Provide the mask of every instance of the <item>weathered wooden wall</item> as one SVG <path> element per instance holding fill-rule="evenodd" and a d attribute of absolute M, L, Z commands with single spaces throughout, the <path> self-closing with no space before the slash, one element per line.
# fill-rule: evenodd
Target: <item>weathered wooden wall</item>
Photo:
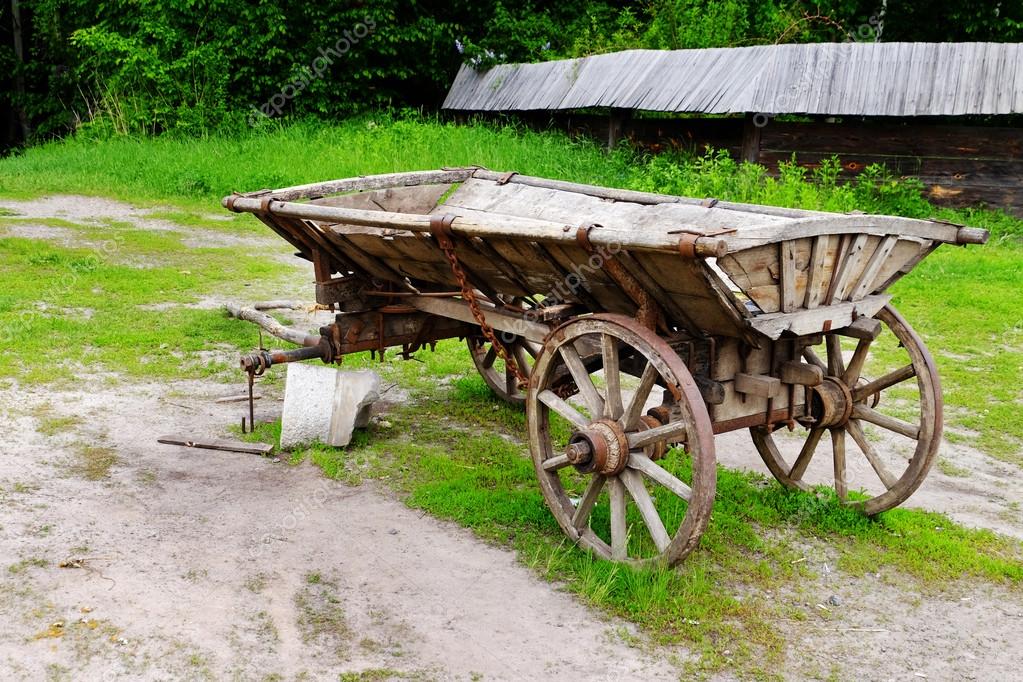
<path fill-rule="evenodd" d="M 759 129 L 740 118 L 631 118 L 617 114 L 618 135 L 650 151 L 681 150 L 701 152 L 708 146 L 729 151 L 735 158 L 746 157 L 776 172 L 779 162 L 789 160 L 794 153 L 801 166 L 814 167 L 835 154 L 841 159 L 843 177 L 854 177 L 871 163 L 885 163 L 896 175 L 919 178 L 927 188 L 927 196 L 937 204 L 959 206 L 985 204 L 1023 216 L 1023 128 L 931 123 L 923 119 L 914 120 L 794 123 L 771 120 Z M 544 112 L 519 113 L 518 117 L 536 127 L 553 126 L 607 142 L 615 116 Z M 759 147 L 754 134 L 759 133 Z"/>

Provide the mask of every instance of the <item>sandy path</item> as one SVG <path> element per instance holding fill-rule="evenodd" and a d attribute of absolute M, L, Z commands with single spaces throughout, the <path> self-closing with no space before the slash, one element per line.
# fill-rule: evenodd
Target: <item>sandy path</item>
<path fill-rule="evenodd" d="M 352 488 L 326 479 L 311 465 L 290 467 L 252 456 L 207 452 L 154 444 L 154 435 L 189 425 L 189 433 L 215 435 L 239 410 L 234 406 L 186 410 L 160 400 L 160 386 L 132 386 L 98 393 L 0 394 L 2 405 L 17 404 L 20 415 L 9 422 L 8 441 L 0 467 L 5 495 L 0 547 L 6 561 L 44 559 L 46 567 L 28 567 L 6 581 L 0 623 L 0 668 L 3 679 L 41 679 L 50 665 L 67 668 L 76 679 L 180 677 L 207 669 L 217 679 L 234 676 L 252 680 L 275 671 L 290 678 L 305 670 L 316 679 L 336 678 L 337 672 L 378 668 L 424 673 L 428 678 L 506 680 L 531 678 L 596 679 L 675 679 L 664 652 L 652 654 L 627 646 L 612 631 L 624 624 L 605 621 L 519 564 L 512 553 L 478 542 L 466 531 L 414 511 L 367 486 Z M 98 438 L 102 431 L 120 459 L 107 481 L 93 482 L 68 474 L 69 448 L 36 433 L 32 406 L 45 400 L 91 416 L 73 440 Z M 336 624 L 348 637 L 303 633 L 302 622 L 319 618 Z M 58 563 L 81 556 L 92 570 L 60 568 Z M 55 622 L 65 622 L 62 637 L 35 637 Z M 101 623 L 94 630 L 76 623 L 81 617 Z M 198 394 L 208 387 L 188 386 Z"/>

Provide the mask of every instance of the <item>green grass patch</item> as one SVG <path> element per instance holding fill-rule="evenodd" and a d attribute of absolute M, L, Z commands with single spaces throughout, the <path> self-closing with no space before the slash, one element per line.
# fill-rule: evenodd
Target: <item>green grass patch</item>
<path fill-rule="evenodd" d="M 186 249 L 175 236 L 110 227 L 107 232 L 109 247 L 67 248 L 32 239 L 0 238 L 0 262 L 4 262 L 4 287 L 0 294 L 0 335 L 7 350 L 0 359 L 0 375 L 28 382 L 50 381 L 68 377 L 85 368 L 143 377 L 199 377 L 214 374 L 233 364 L 202 358 L 201 351 L 235 351 L 253 346 L 257 335 L 250 324 L 227 318 L 221 310 L 187 306 L 198 302 L 205 293 L 245 296 L 245 284 L 278 277 L 288 269 L 263 256 L 239 254 L 231 249 Z"/>
<path fill-rule="evenodd" d="M 118 463 L 119 459 L 116 451 L 109 447 L 86 445 L 80 445 L 76 452 L 76 458 L 71 467 L 72 472 L 91 481 L 98 481 L 107 477 L 112 467 Z"/>

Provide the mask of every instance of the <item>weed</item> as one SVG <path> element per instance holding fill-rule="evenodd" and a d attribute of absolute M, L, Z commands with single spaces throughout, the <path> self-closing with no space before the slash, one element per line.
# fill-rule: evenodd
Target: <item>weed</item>
<path fill-rule="evenodd" d="M 342 672 L 339 676 L 339 682 L 380 682 L 388 680 L 401 680 L 412 679 L 406 674 L 400 671 L 384 668 L 373 668 L 364 670 L 357 672 Z"/>
<path fill-rule="evenodd" d="M 307 643 L 322 641 L 332 644 L 340 657 L 346 650 L 351 633 L 347 623 L 344 611 L 336 592 L 336 583 L 317 574 L 308 574 L 305 581 L 306 585 L 295 594 L 294 601 L 298 612 L 297 624 L 303 639 Z"/>
<path fill-rule="evenodd" d="M 50 564 L 46 559 L 40 558 L 29 558 L 10 565 L 8 568 L 8 572 L 12 574 L 18 574 L 23 572 L 30 568 L 45 568 Z"/>
<path fill-rule="evenodd" d="M 72 471 L 88 480 L 95 481 L 107 478 L 111 468 L 118 462 L 118 456 L 115 450 L 109 447 L 85 445 L 80 445 L 76 451 L 77 459 L 72 466 Z"/>
<path fill-rule="evenodd" d="M 67 415 L 69 416 L 53 416 L 41 417 L 37 426 L 37 431 L 45 436 L 51 437 L 69 430 L 80 422 L 80 418 L 75 416 Z"/>
<path fill-rule="evenodd" d="M 949 459 L 945 457 L 939 457 L 937 464 L 938 469 L 947 476 L 952 477 L 958 477 L 962 478 L 971 476 L 972 472 L 968 469 L 957 465 Z"/>
<path fill-rule="evenodd" d="M 269 582 L 269 576 L 261 572 L 248 577 L 244 583 L 245 588 L 254 593 L 260 593 L 265 589 Z"/>

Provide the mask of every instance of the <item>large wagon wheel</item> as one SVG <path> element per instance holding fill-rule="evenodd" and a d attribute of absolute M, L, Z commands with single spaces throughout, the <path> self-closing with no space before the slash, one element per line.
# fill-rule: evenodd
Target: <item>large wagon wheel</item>
<path fill-rule="evenodd" d="M 709 520 L 715 490 L 716 476 L 712 426 L 703 399 L 683 362 L 664 340 L 626 316 L 599 314 L 573 320 L 559 327 L 547 340 L 534 367 L 526 403 L 530 450 L 545 501 L 568 537 L 604 558 L 635 563 L 677 563 L 694 549 Z M 655 385 L 663 387 L 666 407 L 652 409 L 650 415 L 642 412 Z M 639 377 L 638 385 L 632 392 L 622 386 L 622 368 L 627 366 Z M 560 448 L 555 445 L 558 429 L 570 434 Z M 684 443 L 688 457 L 679 449 L 669 450 L 669 444 Z M 593 373 L 602 369 L 602 381 L 595 383 Z M 555 425 L 551 412 L 568 422 Z M 566 400 L 565 395 L 578 391 L 578 399 Z"/>
<path fill-rule="evenodd" d="M 789 464 L 781 454 L 775 438 L 764 426 L 751 429 L 754 442 L 769 469 L 780 482 L 789 487 L 807 489 L 803 476 L 826 432 L 830 432 L 831 454 L 836 492 L 843 501 L 858 506 L 871 515 L 893 508 L 908 498 L 923 481 L 935 457 L 942 435 L 942 399 L 939 378 L 932 359 L 923 342 L 892 306 L 886 306 L 875 316 L 882 324 L 881 334 L 874 340 L 860 339 L 846 366 L 839 335 L 826 335 L 826 363 L 810 348 L 805 349 L 804 358 L 824 369 L 826 381 L 811 394 L 810 415 L 814 421 L 807 421 L 808 432 L 797 456 Z M 858 467 L 869 474 L 852 480 L 849 472 L 852 454 L 847 454 L 847 435 L 869 466 Z M 849 500 L 848 491 L 859 486 L 867 497 Z M 879 438 L 872 438 L 871 430 L 878 431 Z M 862 376 L 868 370 L 874 379 Z"/>

